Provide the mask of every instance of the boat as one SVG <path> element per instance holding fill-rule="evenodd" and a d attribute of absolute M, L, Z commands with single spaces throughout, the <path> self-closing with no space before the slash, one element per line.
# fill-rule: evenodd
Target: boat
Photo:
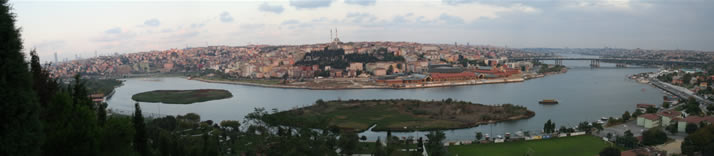
<path fill-rule="evenodd" d="M 558 101 L 554 99 L 545 99 L 538 102 L 541 104 L 558 104 Z"/>

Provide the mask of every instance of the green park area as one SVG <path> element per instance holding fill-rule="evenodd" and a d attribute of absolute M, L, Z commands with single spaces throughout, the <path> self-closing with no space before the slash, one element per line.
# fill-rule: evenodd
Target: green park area
<path fill-rule="evenodd" d="M 509 104 L 497 105 L 486 105 L 460 101 L 453 101 L 450 99 L 439 101 L 396 100 L 368 100 L 326 101 L 318 100 L 315 104 L 310 106 L 272 114 L 268 120 L 283 125 L 310 127 L 316 128 L 325 127 L 323 123 L 343 129 L 358 131 L 362 131 L 368 129 L 371 125 L 376 125 L 372 130 L 379 131 L 384 131 L 388 130 L 397 131 L 449 129 L 473 127 L 483 123 L 510 120 L 515 120 L 532 117 L 535 114 L 524 107 Z"/>
<path fill-rule="evenodd" d="M 480 144 L 476 144 L 453 146 L 448 147 L 449 155 L 472 156 L 477 156 L 481 155 L 486 156 L 520 156 L 527 155 L 546 156 L 557 155 L 580 156 L 596 156 L 604 148 L 610 146 L 608 143 L 595 136 L 584 135 L 586 136 L 579 136 L 559 138 L 540 140 L 500 143 Z"/>
<path fill-rule="evenodd" d="M 132 100 L 140 102 L 159 102 L 169 104 L 189 104 L 198 102 L 202 102 L 221 99 L 229 98 L 233 96 L 230 92 L 225 90 L 211 89 L 198 89 L 196 90 L 157 90 L 139 93 L 132 96 Z"/>

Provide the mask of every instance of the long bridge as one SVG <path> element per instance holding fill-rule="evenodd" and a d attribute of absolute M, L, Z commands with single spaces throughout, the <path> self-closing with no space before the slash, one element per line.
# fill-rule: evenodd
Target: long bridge
<path fill-rule="evenodd" d="M 532 61 L 553 60 L 557 64 L 562 65 L 562 60 L 587 60 L 591 62 L 590 65 L 594 67 L 599 67 L 601 61 L 606 62 L 614 63 L 637 64 L 657 64 L 680 65 L 701 65 L 709 63 L 705 61 L 674 61 L 660 60 L 640 59 L 636 59 L 614 58 L 588 58 L 580 57 L 582 58 L 559 57 L 517 57 L 515 58 L 509 58 L 508 61 Z"/>

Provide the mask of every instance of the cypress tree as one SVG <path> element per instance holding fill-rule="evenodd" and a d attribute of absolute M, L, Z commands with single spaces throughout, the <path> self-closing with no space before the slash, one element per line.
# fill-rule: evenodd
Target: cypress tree
<path fill-rule="evenodd" d="M 148 147 L 147 145 L 146 126 L 144 122 L 144 118 L 142 114 L 141 107 L 140 109 L 139 103 L 135 103 L 135 112 L 133 116 L 133 122 L 135 129 L 134 143 L 134 147 L 138 153 L 142 156 L 150 155 L 149 154 Z"/>
<path fill-rule="evenodd" d="M 23 48 L 20 36 L 20 29 L 14 26 L 15 18 L 14 13 L 10 13 L 11 8 L 6 0 L 0 0 L 0 104 L 0 117 L 3 121 L 0 124 L 0 155 L 37 155 L 41 152 L 39 148 L 43 139 L 42 126 L 39 117 L 39 106 L 32 88 L 32 80 L 25 57 L 21 51 Z"/>

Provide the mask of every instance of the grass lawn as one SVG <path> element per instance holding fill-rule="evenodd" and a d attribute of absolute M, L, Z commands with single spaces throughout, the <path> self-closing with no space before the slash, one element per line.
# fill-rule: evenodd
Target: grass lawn
<path fill-rule="evenodd" d="M 551 139 L 532 141 L 526 141 L 492 144 L 476 144 L 456 146 L 450 146 L 448 149 L 450 155 L 471 156 L 485 155 L 486 156 L 522 156 L 528 153 L 528 154 L 538 156 L 542 155 L 545 156 L 558 156 L 562 155 L 573 156 L 596 156 L 604 148 L 610 145 L 606 142 L 597 137 L 586 135 L 584 136 L 578 136 L 562 138 Z"/>
<path fill-rule="evenodd" d="M 202 102 L 220 99 L 230 98 L 233 95 L 228 91 L 224 90 L 210 89 L 200 89 L 196 90 L 157 90 L 146 92 L 139 93 L 132 96 L 133 100 L 141 102 L 160 102 L 168 104 L 189 104 L 197 102 Z"/>

